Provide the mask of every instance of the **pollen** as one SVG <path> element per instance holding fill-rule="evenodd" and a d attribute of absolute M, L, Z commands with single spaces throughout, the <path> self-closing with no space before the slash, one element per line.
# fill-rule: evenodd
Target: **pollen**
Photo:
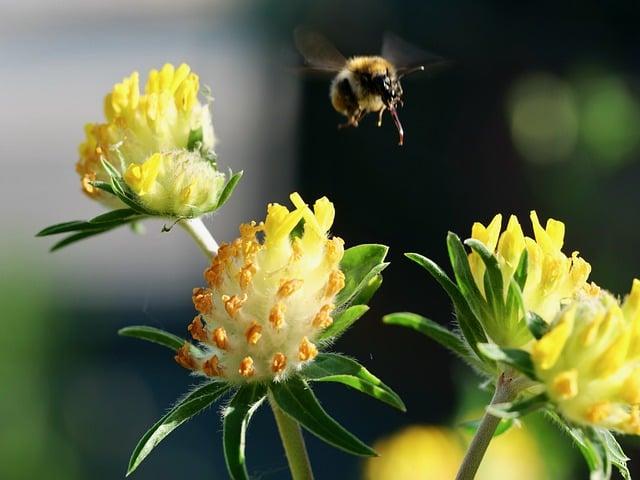
<path fill-rule="evenodd" d="M 240 363 L 239 369 L 238 371 L 241 376 L 247 378 L 253 376 L 255 373 L 254 362 L 251 356 L 246 356 Z"/>
<path fill-rule="evenodd" d="M 320 311 L 316 314 L 312 322 L 313 326 L 317 328 L 323 329 L 329 326 L 333 323 L 333 319 L 330 315 L 334 308 L 334 304 L 326 304 L 321 307 Z"/>
<path fill-rule="evenodd" d="M 277 374 L 282 372 L 286 368 L 287 360 L 286 356 L 282 352 L 277 352 L 273 357 L 271 363 L 271 371 Z"/>
<path fill-rule="evenodd" d="M 279 288 L 276 295 L 280 298 L 286 298 L 290 296 L 302 287 L 304 282 L 300 279 L 296 279 L 286 280 L 282 279 Z"/>
<path fill-rule="evenodd" d="M 260 339 L 262 335 L 262 327 L 257 322 L 253 321 L 249 328 L 246 330 L 245 335 L 248 344 L 252 345 L 256 345 Z"/>
<path fill-rule="evenodd" d="M 602 422 L 610 416 L 611 410 L 611 404 L 608 402 L 602 402 L 592 406 L 587 410 L 586 415 L 586 419 L 591 423 L 596 424 Z"/>
<path fill-rule="evenodd" d="M 235 318 L 236 315 L 241 308 L 244 303 L 247 299 L 247 295 L 243 294 L 242 296 L 235 295 L 231 296 L 226 295 L 222 295 L 221 299 L 224 304 L 224 307 L 226 311 L 231 318 Z"/>
<path fill-rule="evenodd" d="M 317 348 L 314 344 L 310 342 L 306 336 L 302 338 L 298 351 L 298 357 L 300 361 L 306 361 L 314 359 L 317 356 L 318 352 Z"/>
<path fill-rule="evenodd" d="M 185 342 L 181 348 L 177 351 L 174 357 L 175 361 L 182 367 L 190 370 L 194 370 L 197 366 L 190 352 L 190 343 Z"/>
<path fill-rule="evenodd" d="M 256 272 L 256 268 L 251 262 L 247 262 L 241 269 L 238 275 L 239 279 L 239 283 L 242 290 L 246 290 L 249 286 Z"/>
<path fill-rule="evenodd" d="M 224 350 L 228 349 L 228 339 L 226 331 L 223 327 L 219 327 L 214 330 L 212 336 L 214 342 L 219 349 Z"/>
<path fill-rule="evenodd" d="M 206 334 L 203 327 L 200 314 L 194 317 L 191 323 L 188 327 L 188 332 L 190 333 L 194 340 L 201 341 L 205 341 L 206 337 Z"/>
<path fill-rule="evenodd" d="M 97 189 L 93 186 L 92 182 L 96 181 L 96 175 L 94 172 L 90 172 L 84 174 L 81 181 L 83 190 L 91 196 L 97 193 Z"/>
<path fill-rule="evenodd" d="M 557 396 L 563 400 L 567 400 L 575 397 L 578 393 L 578 372 L 575 368 L 570 370 L 566 371 L 559 374 L 554 378 L 552 387 Z"/>
<path fill-rule="evenodd" d="M 338 237 L 334 237 L 334 238 L 326 242 L 326 249 L 325 254 L 327 262 L 331 265 L 338 264 L 342 257 L 344 253 L 344 240 Z"/>
<path fill-rule="evenodd" d="M 282 302 L 277 302 L 272 308 L 269 315 L 269 321 L 274 329 L 279 330 L 283 326 L 284 322 L 284 317 L 285 307 Z"/>
<path fill-rule="evenodd" d="M 212 296 L 210 291 L 204 288 L 193 288 L 192 300 L 194 305 L 197 311 L 203 314 L 207 314 L 211 312 L 213 306 L 212 303 Z"/>
<path fill-rule="evenodd" d="M 222 376 L 223 374 L 221 367 L 219 364 L 219 360 L 217 356 L 213 354 L 213 356 L 203 363 L 202 368 L 203 373 L 210 377 L 218 376 Z"/>
<path fill-rule="evenodd" d="M 344 288 L 345 284 L 345 277 L 343 272 L 339 270 L 334 270 L 330 275 L 329 279 L 326 286 L 325 293 L 325 297 L 329 298 L 334 296 Z"/>

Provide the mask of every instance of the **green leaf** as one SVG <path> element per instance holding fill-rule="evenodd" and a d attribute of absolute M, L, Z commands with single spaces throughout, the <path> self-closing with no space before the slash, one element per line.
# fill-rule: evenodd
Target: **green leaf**
<path fill-rule="evenodd" d="M 450 259 L 458 287 L 475 315 L 478 319 L 486 318 L 488 314 L 488 306 L 484 297 L 477 286 L 469 265 L 467 253 L 462 243 L 457 235 L 450 231 L 447 236 L 447 246 Z"/>
<path fill-rule="evenodd" d="M 521 401 L 498 403 L 487 406 L 487 412 L 499 418 L 512 419 L 520 417 L 539 409 L 545 408 L 549 405 L 547 395 L 543 393 Z"/>
<path fill-rule="evenodd" d="M 525 248 L 522 253 L 517 267 L 514 273 L 513 278 L 519 286 L 521 291 L 524 290 L 525 285 L 528 274 L 528 252 L 526 248 Z"/>
<path fill-rule="evenodd" d="M 443 270 L 433 261 L 417 253 L 406 253 L 405 256 L 427 270 L 446 292 L 451 300 L 457 313 L 457 319 L 461 330 L 469 345 L 479 358 L 483 358 L 477 347 L 477 343 L 486 342 L 487 338 L 482 327 L 477 318 L 473 313 L 464 297 L 456 284 L 452 282 Z"/>
<path fill-rule="evenodd" d="M 367 283 L 350 301 L 352 305 L 364 305 L 368 304 L 371 299 L 376 292 L 381 286 L 383 281 L 383 278 L 381 274 L 377 274 L 370 279 Z"/>
<path fill-rule="evenodd" d="M 176 351 L 182 347 L 186 341 L 178 336 L 157 328 L 148 326 L 128 326 L 118 330 L 118 334 L 122 336 L 137 338 L 162 345 L 174 351 Z"/>
<path fill-rule="evenodd" d="M 601 442 L 605 449 L 608 458 L 617 469 L 624 480 L 631 480 L 631 475 L 628 468 L 627 463 L 630 459 L 623 451 L 617 440 L 611 432 L 603 428 L 597 429 Z"/>
<path fill-rule="evenodd" d="M 49 251 L 54 252 L 62 248 L 77 242 L 105 232 L 109 230 L 100 230 L 92 230 L 76 233 L 66 237 L 52 246 Z"/>
<path fill-rule="evenodd" d="M 408 312 L 398 312 L 387 315 L 383 317 L 383 322 L 387 324 L 403 326 L 416 330 L 434 340 L 446 348 L 465 358 L 469 356 L 470 351 L 464 340 L 454 333 L 438 324 L 432 320 L 416 314 Z"/>
<path fill-rule="evenodd" d="M 287 414 L 316 436 L 326 442 L 351 454 L 362 456 L 377 456 L 376 452 L 341 426 L 323 409 L 305 380 L 298 376 L 292 376 L 286 382 L 278 383 L 272 383 L 269 388 L 277 405 Z"/>
<path fill-rule="evenodd" d="M 536 339 L 540 339 L 546 334 L 549 329 L 549 325 L 538 315 L 534 311 L 530 311 L 525 314 L 525 320 L 528 328 L 531 333 Z"/>
<path fill-rule="evenodd" d="M 228 391 L 230 387 L 226 384 L 217 382 L 212 382 L 199 387 L 194 390 L 181 400 L 164 416 L 145 433 L 136 446 L 131 456 L 126 475 L 129 476 L 162 440 L 183 423 L 191 418 L 209 406 L 221 396 Z"/>
<path fill-rule="evenodd" d="M 341 292 L 337 295 L 335 303 L 339 307 L 349 302 L 358 293 L 368 285 L 372 278 L 381 273 L 388 264 L 384 260 L 388 252 L 388 247 L 377 244 L 362 244 L 350 248 L 345 251 L 340 267 L 345 276 L 345 286 Z"/>
<path fill-rule="evenodd" d="M 111 182 L 97 181 L 92 181 L 91 185 L 96 188 L 104 191 L 110 194 L 115 196 L 116 194 L 112 187 Z"/>
<path fill-rule="evenodd" d="M 464 243 L 480 256 L 486 268 L 484 277 L 485 281 L 485 294 L 489 300 L 489 302 L 493 309 L 495 317 L 499 318 L 504 310 L 504 290 L 502 274 L 497 258 L 489 251 L 483 243 L 476 239 L 467 239 Z"/>
<path fill-rule="evenodd" d="M 324 381 L 341 383 L 373 397 L 394 407 L 404 412 L 406 408 L 404 404 L 398 395 L 364 367 L 354 360 L 337 354 L 324 353 L 320 353 L 313 362 L 308 365 L 301 373 L 306 379 L 314 381 Z"/>
<path fill-rule="evenodd" d="M 485 356 L 491 359 L 508 365 L 523 373 L 532 379 L 537 380 L 534 367 L 529 353 L 523 350 L 512 348 L 502 348 L 495 344 L 489 343 L 482 343 L 477 346 Z"/>
<path fill-rule="evenodd" d="M 239 171 L 231 176 L 229 180 L 225 185 L 221 193 L 216 206 L 215 209 L 216 210 L 222 207 L 228 200 L 232 194 L 243 175 L 243 171 Z"/>
<path fill-rule="evenodd" d="M 97 216 L 91 219 L 88 223 L 95 224 L 112 223 L 125 220 L 127 221 L 131 221 L 131 217 L 138 217 L 139 213 L 134 210 L 130 208 L 124 208 L 111 211 Z"/>
<path fill-rule="evenodd" d="M 501 419 L 492 437 L 497 437 L 508 431 L 512 427 L 515 422 L 514 419 Z M 471 434 L 475 434 L 479 427 L 481 422 L 481 418 L 476 420 L 468 421 L 460 423 L 459 427 Z"/>
<path fill-rule="evenodd" d="M 192 151 L 196 150 L 196 148 L 202 145 L 203 139 L 203 131 L 202 127 L 194 130 L 190 130 L 187 143 L 187 150 Z"/>
<path fill-rule="evenodd" d="M 253 414 L 261 404 L 265 397 L 266 388 L 263 384 L 253 383 L 241 387 L 223 412 L 223 439 L 225 460 L 230 477 L 234 480 L 248 480 L 249 476 L 245 464 L 245 454 L 246 432 L 248 425 Z"/>
<path fill-rule="evenodd" d="M 336 315 L 332 324 L 323 331 L 322 331 L 318 337 L 319 340 L 323 340 L 331 338 L 335 338 L 343 334 L 346 330 L 369 310 L 368 305 L 353 305 Z"/>

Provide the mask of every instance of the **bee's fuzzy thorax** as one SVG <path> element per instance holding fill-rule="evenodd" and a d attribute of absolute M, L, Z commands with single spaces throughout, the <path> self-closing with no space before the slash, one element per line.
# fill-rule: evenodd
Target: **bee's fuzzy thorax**
<path fill-rule="evenodd" d="M 395 74 L 396 69 L 391 63 L 384 58 L 379 56 L 358 56 L 352 57 L 347 61 L 346 69 L 355 73 L 364 73 L 374 75 Z"/>

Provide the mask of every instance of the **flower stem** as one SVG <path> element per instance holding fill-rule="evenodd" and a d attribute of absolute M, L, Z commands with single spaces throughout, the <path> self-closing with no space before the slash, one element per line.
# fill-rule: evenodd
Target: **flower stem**
<path fill-rule="evenodd" d="M 213 257 L 218 252 L 218 244 L 200 218 L 194 218 L 192 219 L 186 219 L 179 222 L 179 223 L 190 235 L 205 254 L 209 258 Z"/>
<path fill-rule="evenodd" d="M 456 480 L 473 480 L 501 419 L 486 412 L 467 451 L 456 477 Z M 501 373 L 498 379 L 495 392 L 491 402 L 492 405 L 510 401 L 516 396 L 518 390 L 511 376 Z"/>
<path fill-rule="evenodd" d="M 273 398 L 269 394 L 269 399 L 276 421 L 293 480 L 313 480 L 314 478 L 301 429 L 298 423 L 282 411 L 275 402 Z"/>

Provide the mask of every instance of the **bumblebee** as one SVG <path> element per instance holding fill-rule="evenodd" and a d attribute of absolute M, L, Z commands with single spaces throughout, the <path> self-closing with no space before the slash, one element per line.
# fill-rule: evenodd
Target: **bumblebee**
<path fill-rule="evenodd" d="M 447 60 L 427 53 L 409 44 L 395 35 L 389 33 L 384 36 L 381 55 L 344 57 L 327 39 L 318 33 L 304 28 L 299 28 L 294 31 L 294 41 L 297 48 L 304 58 L 308 66 L 307 70 L 335 74 L 330 87 L 330 97 L 332 105 L 337 112 L 347 117 L 347 122 L 338 125 L 338 128 L 357 127 L 361 119 L 368 113 L 378 113 L 377 125 L 381 126 L 384 112 L 388 110 L 399 133 L 399 146 L 404 144 L 404 131 L 397 112 L 398 107 L 403 106 L 403 91 L 400 80 L 405 76 L 416 71 L 431 70 L 449 65 Z"/>

